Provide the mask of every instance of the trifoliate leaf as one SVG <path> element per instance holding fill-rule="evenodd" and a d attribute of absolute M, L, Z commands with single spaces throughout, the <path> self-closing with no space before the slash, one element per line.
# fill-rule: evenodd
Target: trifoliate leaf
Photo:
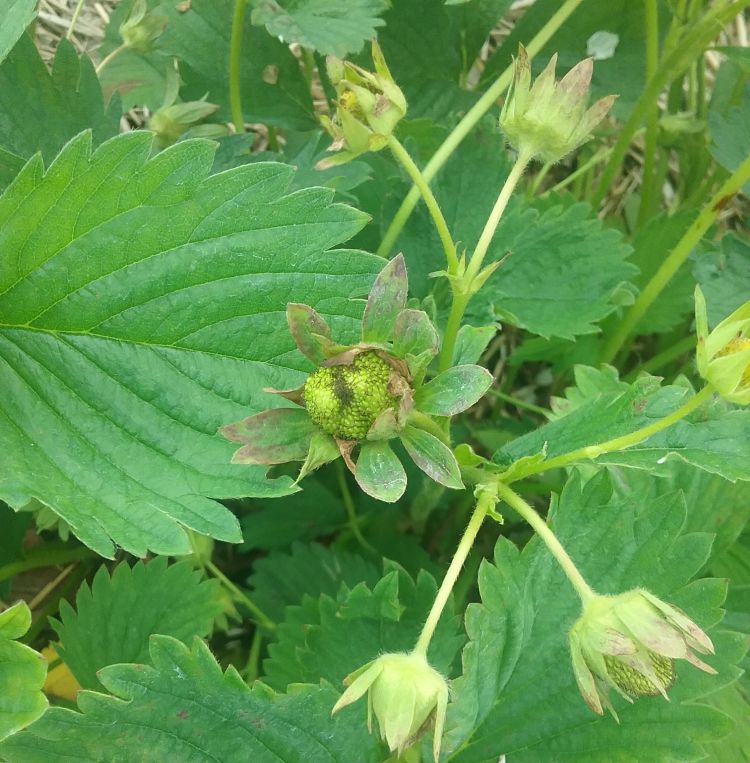
<path fill-rule="evenodd" d="M 43 657 L 29 647 L 16 641 L 26 633 L 31 625 L 31 611 L 25 602 L 19 602 L 0 613 L 0 678 L 2 690 L 0 694 L 0 740 L 28 725 L 43 714 L 48 704 L 42 690 L 47 673 L 47 668 Z"/>
<path fill-rule="evenodd" d="M 63 39 L 58 46 L 52 71 L 48 70 L 31 38 L 24 34 L 15 46 L 8 57 L 0 66 L 0 188 L 5 187 L 31 156 L 39 150 L 45 161 L 50 162 L 67 141 L 84 129 L 92 129 L 95 146 L 119 132 L 120 107 L 119 98 L 115 97 L 105 109 L 100 85 L 90 60 L 86 56 L 78 57 L 71 43 Z M 8 172 L 3 172 L 4 165 L 9 167 Z"/>
<path fill-rule="evenodd" d="M 307 48 L 313 49 L 324 55 L 331 54 L 340 58 L 360 51 L 364 42 L 376 36 L 376 28 L 384 26 L 384 21 L 378 16 L 389 6 L 385 0 L 281 0 L 258 0 L 251 16 L 253 23 L 266 26 L 269 33 L 287 43 L 298 43 Z"/>
<path fill-rule="evenodd" d="M 283 621 L 285 606 L 300 604 L 306 595 L 316 598 L 323 594 L 335 598 L 343 586 L 350 589 L 361 583 L 371 587 L 377 583 L 382 575 L 373 563 L 356 554 L 314 543 L 310 544 L 294 543 L 290 552 L 274 552 L 254 563 L 253 573 L 248 580 L 252 600 L 274 621 Z"/>
<path fill-rule="evenodd" d="M 592 714 L 579 694 L 570 664 L 566 633 L 580 613 L 580 601 L 551 554 L 536 537 L 519 553 L 511 543 L 502 539 L 496 546 L 494 564 L 482 563 L 479 580 L 482 603 L 468 606 L 466 621 L 470 641 L 464 652 L 464 675 L 454 683 L 455 701 L 449 710 L 448 731 L 444 743 L 449 763 L 484 763 L 504 754 L 510 763 L 558 763 L 562 761 L 596 763 L 626 763 L 690 761 L 702 758 L 703 742 L 719 738 L 732 727 L 725 715 L 695 700 L 736 680 L 735 664 L 745 649 L 738 635 L 717 629 L 726 585 L 718 580 L 689 581 L 705 563 L 710 547 L 710 535 L 684 532 L 685 508 L 678 493 L 653 501 L 613 498 L 611 481 L 604 471 L 584 486 L 578 473 L 571 476 L 552 512 L 552 527 L 585 578 L 601 593 L 617 593 L 641 586 L 681 608 L 702 627 L 711 629 L 717 655 L 711 660 L 719 675 L 708 676 L 682 661 L 676 661 L 678 679 L 670 691 L 671 703 L 660 697 L 642 698 L 630 705 L 617 697 L 615 703 L 621 722 Z M 539 712 L 540 707 L 553 707 L 555 712 Z"/>
<path fill-rule="evenodd" d="M 87 691 L 78 694 L 79 712 L 55 707 L 27 731 L 15 735 L 0 745 L 0 755 L 21 763 L 60 763 L 71 760 L 94 763 L 164 763 L 168 761 L 221 761 L 227 763 L 351 763 L 353 750 L 362 763 L 378 763 L 381 759 L 378 742 L 368 734 L 365 724 L 353 723 L 349 713 L 331 719 L 330 710 L 339 694 L 329 686 L 305 686 L 287 695 L 278 695 L 259 683 L 250 689 L 232 666 L 224 673 L 206 646 L 196 638 L 190 648 L 169 636 L 154 636 L 150 648 L 151 665 L 136 664 L 114 665 L 100 671 L 101 680 L 112 696 Z"/>
<path fill-rule="evenodd" d="M 106 567 L 100 567 L 90 587 L 84 582 L 77 593 L 75 611 L 65 599 L 60 602 L 60 619 L 51 621 L 60 641 L 58 653 L 84 688 L 100 690 L 102 686 L 97 678 L 97 670 L 116 663 L 147 661 L 149 637 L 157 633 L 188 641 L 194 636 L 207 636 L 211 631 L 214 620 L 223 610 L 217 581 L 203 581 L 188 559 L 169 566 L 165 557 L 157 557 L 146 564 L 139 562 L 132 567 L 124 562 L 117 566 L 110 577 Z"/>
<path fill-rule="evenodd" d="M 691 390 L 679 385 L 660 386 L 659 378 L 644 375 L 631 385 L 618 381 L 613 369 L 598 370 L 577 366 L 576 377 L 579 387 L 566 391 L 569 400 L 558 401 L 555 407 L 559 417 L 534 431 L 512 441 L 498 450 L 492 458 L 504 467 L 521 458 L 535 455 L 544 451 L 548 459 L 634 432 L 670 414 L 693 395 Z M 750 480 L 750 410 L 737 410 L 720 400 L 715 400 L 646 440 L 621 451 L 601 454 L 597 458 L 598 463 L 616 464 L 646 470 L 655 474 L 668 473 L 667 461 L 671 459 L 681 460 L 729 480 Z"/>
<path fill-rule="evenodd" d="M 287 608 L 284 620 L 277 629 L 278 641 L 269 647 L 270 658 L 264 662 L 265 678 L 269 684 L 281 690 L 291 682 L 325 679 L 338 688 L 346 675 L 383 653 L 394 651 L 407 651 L 413 648 L 438 590 L 433 577 L 422 570 L 415 582 L 406 572 L 392 563 L 386 563 L 386 575 L 370 588 L 362 582 L 350 590 L 343 586 L 335 599 L 325 594 L 315 599 L 307 596 L 301 605 Z M 451 667 L 461 642 L 456 630 L 456 620 L 450 603 L 442 615 L 429 649 L 429 662 L 446 675 L 452 672 Z"/>
<path fill-rule="evenodd" d="M 16 43 L 24 34 L 27 28 L 36 16 L 37 6 L 36 0 L 8 0 L 3 10 L 3 22 L 0 28 L 0 61 L 1 63 Z"/>
<path fill-rule="evenodd" d="M 147 549 L 172 554 L 190 551 L 183 525 L 209 536 L 234 542 L 241 540 L 235 516 L 210 498 L 285 494 L 294 488 L 288 477 L 267 481 L 264 467 L 230 465 L 234 446 L 215 430 L 274 404 L 272 395 L 261 392 L 266 387 L 289 388 L 303 381 L 306 364 L 286 330 L 284 310 L 288 301 L 306 301 L 319 309 L 343 341 L 356 336 L 362 306 L 350 298 L 365 294 L 382 260 L 359 252 L 326 250 L 356 233 L 365 221 L 361 212 L 331 203 L 332 192 L 316 188 L 284 196 L 293 168 L 276 164 L 250 165 L 206 179 L 214 149 L 208 141 L 184 141 L 148 161 L 150 136 L 132 132 L 109 141 L 92 154 L 86 133 L 71 142 L 44 175 L 40 159 L 32 159 L 0 200 L 0 358 L 1 401 L 0 442 L 6 455 L 0 480 L 0 497 L 18 509 L 34 496 L 64 518 L 82 541 L 104 556 L 113 556 L 115 544 L 142 556 Z"/>

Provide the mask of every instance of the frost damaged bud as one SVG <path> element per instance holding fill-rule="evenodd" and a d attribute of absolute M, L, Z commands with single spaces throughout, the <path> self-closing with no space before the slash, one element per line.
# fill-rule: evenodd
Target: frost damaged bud
<path fill-rule="evenodd" d="M 438 761 L 449 696 L 448 684 L 445 678 L 429 664 L 423 655 L 414 652 L 385 654 L 349 675 L 343 682 L 348 686 L 332 710 L 332 714 L 356 701 L 368 692 L 368 729 L 372 732 L 372 713 L 377 719 L 381 736 L 386 742 L 391 752 L 396 752 L 399 756 L 425 733 L 430 723 L 434 722 L 433 752 L 434 762 Z"/>
<path fill-rule="evenodd" d="M 500 126 L 510 143 L 519 153 L 530 159 L 537 156 L 546 162 L 556 162 L 588 140 L 593 130 L 608 113 L 615 99 L 613 95 L 604 97 L 587 109 L 590 82 L 593 70 L 593 59 L 585 59 L 574 66 L 563 79 L 557 82 L 555 76 L 557 56 L 553 56 L 548 65 L 532 85 L 530 62 L 525 48 L 519 45 L 519 53 L 514 65 L 514 78 L 507 98 L 501 111 Z"/>
<path fill-rule="evenodd" d="M 606 707 L 617 720 L 617 715 L 608 697 L 609 689 L 613 689 L 630 702 L 639 697 L 660 694 L 665 697 L 675 678 L 674 659 L 683 659 L 707 673 L 716 673 L 714 669 L 699 659 L 692 650 L 705 654 L 712 654 L 714 650 L 710 638 L 683 612 L 642 589 L 636 589 L 614 596 L 597 595 L 585 604 L 583 613 L 570 631 L 569 638 L 574 674 L 583 697 L 592 710 L 601 715 Z"/>
<path fill-rule="evenodd" d="M 368 151 L 378 151 L 385 147 L 388 139 L 398 123 L 406 115 L 407 105 L 404 95 L 393 79 L 377 42 L 373 41 L 372 50 L 375 72 L 370 72 L 350 62 L 330 57 L 327 62 L 327 72 L 337 91 L 336 111 L 332 119 L 321 117 L 321 123 L 334 140 L 329 150 L 339 153 L 320 162 L 317 168 L 322 169 L 347 162 Z"/>
<path fill-rule="evenodd" d="M 391 392 L 391 374 L 396 373 L 388 363 L 377 355 L 376 351 L 367 351 L 356 356 L 350 365 L 336 365 L 320 368 L 308 377 L 304 389 L 304 403 L 312 421 L 333 437 L 348 440 L 363 440 L 378 417 L 387 410 L 396 408 L 399 400 Z"/>
<path fill-rule="evenodd" d="M 706 303 L 700 288 L 696 286 L 695 295 L 695 306 L 697 341 L 696 357 L 698 372 L 725 400 L 742 405 L 750 404 L 750 323 L 750 302 L 747 302 L 718 324 L 713 331 L 709 332 Z"/>

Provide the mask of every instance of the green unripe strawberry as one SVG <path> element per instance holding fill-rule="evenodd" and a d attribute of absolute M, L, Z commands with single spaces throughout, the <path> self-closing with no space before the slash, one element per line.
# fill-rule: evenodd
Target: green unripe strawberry
<path fill-rule="evenodd" d="M 641 696 L 654 696 L 660 693 L 659 688 L 643 674 L 627 665 L 616 657 L 604 654 L 604 660 L 610 677 L 623 692 L 634 698 Z M 648 654 L 652 668 L 666 690 L 674 683 L 675 674 L 673 661 L 669 658 L 649 651 Z"/>
<path fill-rule="evenodd" d="M 347 440 L 363 440 L 377 417 L 386 410 L 397 406 L 397 399 L 389 390 L 389 382 L 392 371 L 391 367 L 373 351 L 358 354 L 350 365 L 338 365 L 320 368 L 308 377 L 304 389 L 305 406 L 312 421 L 327 433 L 337 438 Z"/>

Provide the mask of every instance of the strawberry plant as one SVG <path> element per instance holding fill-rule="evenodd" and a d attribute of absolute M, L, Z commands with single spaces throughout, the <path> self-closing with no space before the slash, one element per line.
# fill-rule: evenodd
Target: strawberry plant
<path fill-rule="evenodd" d="M 747 643 L 750 632 L 750 241 L 746 228 L 750 182 L 750 65 L 746 11 L 750 1 L 442 0 L 135 0 L 58 3 L 12 0 L 0 17 L 0 723 L 0 760 L 10 763 L 65 761 L 316 763 L 491 763 L 738 761 L 750 758 Z"/>

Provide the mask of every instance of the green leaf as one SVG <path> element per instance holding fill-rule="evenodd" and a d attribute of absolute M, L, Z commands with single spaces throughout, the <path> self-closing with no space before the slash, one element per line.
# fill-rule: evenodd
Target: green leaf
<path fill-rule="evenodd" d="M 51 620 L 60 642 L 56 651 L 84 689 L 101 690 L 102 686 L 97 677 L 97 670 L 116 663 L 143 662 L 147 659 L 149 638 L 157 633 L 188 641 L 194 636 L 206 636 L 211 632 L 214 620 L 223 611 L 218 581 L 204 580 L 188 559 L 168 566 L 166 557 L 157 557 L 147 563 L 139 562 L 131 568 L 126 562 L 119 563 L 110 576 L 106 567 L 100 567 L 90 587 L 84 582 L 77 592 L 75 611 L 65 599 L 61 601 L 58 620 Z"/>
<path fill-rule="evenodd" d="M 47 708 L 48 702 L 42 690 L 47 674 L 47 666 L 42 656 L 27 646 L 15 641 L 26 633 L 31 625 L 31 612 L 25 602 L 20 601 L 0 613 L 0 683 L 2 690 L 0 697 L 0 740 L 35 721 Z"/>
<path fill-rule="evenodd" d="M 383 0 L 278 0 L 258 0 L 251 16 L 253 23 L 266 26 L 269 33 L 287 43 L 297 43 L 326 55 L 331 54 L 340 58 L 359 51 L 365 41 L 375 37 L 377 28 L 385 23 L 378 17 L 389 5 Z"/>
<path fill-rule="evenodd" d="M 421 469 L 433 480 L 447 487 L 458 489 L 462 489 L 463 485 L 458 464 L 450 448 L 433 435 L 416 427 L 407 425 L 400 436 L 401 441 L 408 453 L 417 465 Z"/>
<path fill-rule="evenodd" d="M 407 478 L 402 464 L 386 440 L 363 443 L 357 460 L 355 472 L 355 479 L 364 492 L 378 500 L 390 503 L 398 501 L 404 493 L 407 483 Z"/>
<path fill-rule="evenodd" d="M 403 257 L 400 253 L 384 267 L 375 280 L 367 300 L 362 322 L 362 341 L 367 342 L 383 343 L 388 340 L 393 332 L 397 317 L 405 306 L 408 293 L 408 283 L 405 262 Z"/>
<path fill-rule="evenodd" d="M 695 263 L 694 272 L 695 279 L 701 287 L 706 299 L 709 323 L 711 329 L 750 298 L 750 242 L 732 234 L 728 234 L 721 239 L 720 251 L 702 254 Z"/>
<path fill-rule="evenodd" d="M 7 0 L 3 13 L 3 22 L 0 28 L 0 62 L 2 62 L 16 43 L 24 34 L 27 28 L 36 17 L 37 7 L 36 0 Z"/>
<path fill-rule="evenodd" d="M 493 456 L 495 462 L 507 467 L 518 459 L 544 453 L 548 459 L 628 434 L 649 425 L 673 412 L 693 394 L 691 390 L 678 385 L 661 386 L 657 377 L 642 375 L 632 386 L 618 380 L 614 368 L 599 370 L 578 366 L 576 370 L 577 387 L 565 391 L 568 399 L 555 402 L 557 419 L 501 447 Z M 750 411 L 734 409 L 720 400 L 716 400 L 641 443 L 624 450 L 600 455 L 597 462 L 643 469 L 655 474 L 669 474 L 668 460 L 681 460 L 729 480 L 750 480 Z"/>
<path fill-rule="evenodd" d="M 479 580 L 482 603 L 468 606 L 466 623 L 470 641 L 464 652 L 464 675 L 454 683 L 455 701 L 449 710 L 448 731 L 444 744 L 450 763 L 484 763 L 504 753 L 510 763 L 612 763 L 668 763 L 701 759 L 705 741 L 718 739 L 732 727 L 725 715 L 696 700 L 737 680 L 735 663 L 746 649 L 738 635 L 714 628 L 720 620 L 726 584 L 718 580 L 689 581 L 705 563 L 711 545 L 710 535 L 684 531 L 685 509 L 678 492 L 654 501 L 614 497 L 609 476 L 602 471 L 584 486 L 578 472 L 571 477 L 553 508 L 551 526 L 587 580 L 601 593 L 615 593 L 642 586 L 683 609 L 703 627 L 709 628 L 718 654 L 710 660 L 720 675 L 708 676 L 682 661 L 676 661 L 678 680 L 670 691 L 671 703 L 659 698 L 641 698 L 631 705 L 618 698 L 614 701 L 621 722 L 592 714 L 579 695 L 570 665 L 567 632 L 580 613 L 580 601 L 547 548 L 535 537 L 520 553 L 504 538 L 496 546 L 494 564 L 482 563 Z M 539 712 L 543 707 L 554 707 L 554 712 Z"/>
<path fill-rule="evenodd" d="M 451 368 L 439 374 L 426 384 L 418 389 L 415 395 L 415 402 L 419 410 L 430 415 L 451 416 L 461 412 L 473 406 L 487 391 L 493 383 L 492 374 L 483 367 L 475 365 L 459 365 Z"/>
<path fill-rule="evenodd" d="M 276 499 L 252 500 L 252 510 L 240 519 L 244 539 L 243 550 L 288 548 L 289 543 L 295 540 L 305 541 L 330 534 L 346 523 L 346 513 L 340 497 L 315 480 L 307 480 L 302 491 L 286 497 L 283 502 Z"/>
<path fill-rule="evenodd" d="M 739 82 L 734 94 L 740 94 L 736 104 L 732 101 L 726 104 L 722 104 L 713 99 L 709 110 L 708 119 L 709 131 L 711 138 L 710 151 L 716 161 L 729 172 L 735 171 L 750 153 L 750 104 L 747 97 L 747 86 Z M 750 183 L 746 183 L 743 189 L 745 193 L 750 192 Z"/>
<path fill-rule="evenodd" d="M 411 309 L 404 309 L 397 316 L 394 329 L 393 346 L 394 355 L 404 358 L 411 356 L 416 357 L 424 353 L 429 353 L 433 356 L 437 354 L 439 347 L 439 341 L 436 329 L 429 317 L 424 311 Z"/>
<path fill-rule="evenodd" d="M 167 554 L 189 552 L 184 526 L 231 543 L 241 540 L 236 519 L 226 508 L 208 498 L 284 494 L 294 489 L 288 477 L 267 481 L 264 468 L 229 464 L 234 447 L 216 432 L 218 427 L 277 404 L 264 387 L 288 388 L 300 383 L 307 366 L 285 328 L 285 304 L 303 299 L 319 309 L 343 340 L 356 336 L 362 306 L 349 298 L 365 294 L 382 261 L 360 252 L 327 250 L 354 234 L 364 224 L 363 214 L 331 202 L 332 191 L 314 189 L 284 195 L 294 169 L 280 164 L 250 165 L 206 179 L 214 147 L 207 141 L 184 141 L 149 161 L 150 135 L 133 132 L 111 140 L 90 155 L 90 138 L 84 134 L 70 143 L 44 175 L 39 158 L 32 159 L 0 200 L 0 359 L 0 443 L 7 454 L 0 477 L 0 497 L 17 509 L 35 497 L 61 515 L 82 541 L 104 556 L 113 556 L 115 543 L 140 556 L 148 549 Z"/>
<path fill-rule="evenodd" d="M 381 575 L 373 563 L 356 554 L 315 543 L 308 544 L 292 543 L 291 552 L 275 552 L 255 562 L 252 574 L 248 580 L 252 599 L 273 621 L 283 621 L 286 605 L 299 605 L 307 595 L 316 599 L 323 594 L 335 598 L 343 587 L 348 590 L 362 583 L 372 588 L 379 580 Z"/>
<path fill-rule="evenodd" d="M 115 97 L 105 109 L 100 85 L 90 60 L 87 56 L 78 57 L 71 43 L 64 39 L 59 43 L 51 73 L 47 68 L 31 38 L 24 34 L 0 67 L 0 189 L 8 184 L 29 157 L 40 150 L 45 161 L 51 161 L 69 139 L 84 129 L 92 129 L 94 144 L 98 144 L 119 132 L 120 107 L 119 98 Z M 2 171 L 3 163 L 12 165 L 7 174 Z"/>
<path fill-rule="evenodd" d="M 151 665 L 113 665 L 100 672 L 101 681 L 113 696 L 85 691 L 78 694 L 79 712 L 54 707 L 27 731 L 15 735 L 0 745 L 0 754 L 19 763 L 55 763 L 72 760 L 99 763 L 186 761 L 219 761 L 233 763 L 351 763 L 352 749 L 363 763 L 378 763 L 382 758 L 364 723 L 353 723 L 350 712 L 332 719 L 329 713 L 338 695 L 330 686 L 307 686 L 285 696 L 277 695 L 261 684 L 249 688 L 232 666 L 224 673 L 206 646 L 196 638 L 190 648 L 169 636 L 154 636 L 150 645 Z"/>
<path fill-rule="evenodd" d="M 287 608 L 284 620 L 277 629 L 278 642 L 269 647 L 269 658 L 264 662 L 265 679 L 271 686 L 282 689 L 292 682 L 324 679 L 338 688 L 346 675 L 385 652 L 410 650 L 414 646 L 437 592 L 436 582 L 428 573 L 421 571 L 415 582 L 404 570 L 393 563 L 386 561 L 385 576 L 374 584 L 360 583 L 350 590 L 342 585 L 335 598 L 325 594 L 317 598 L 306 597 L 301 605 Z M 440 620 L 429 648 L 429 662 L 443 673 L 450 675 L 456 654 L 463 641 L 457 632 L 457 620 L 450 602 Z"/>

